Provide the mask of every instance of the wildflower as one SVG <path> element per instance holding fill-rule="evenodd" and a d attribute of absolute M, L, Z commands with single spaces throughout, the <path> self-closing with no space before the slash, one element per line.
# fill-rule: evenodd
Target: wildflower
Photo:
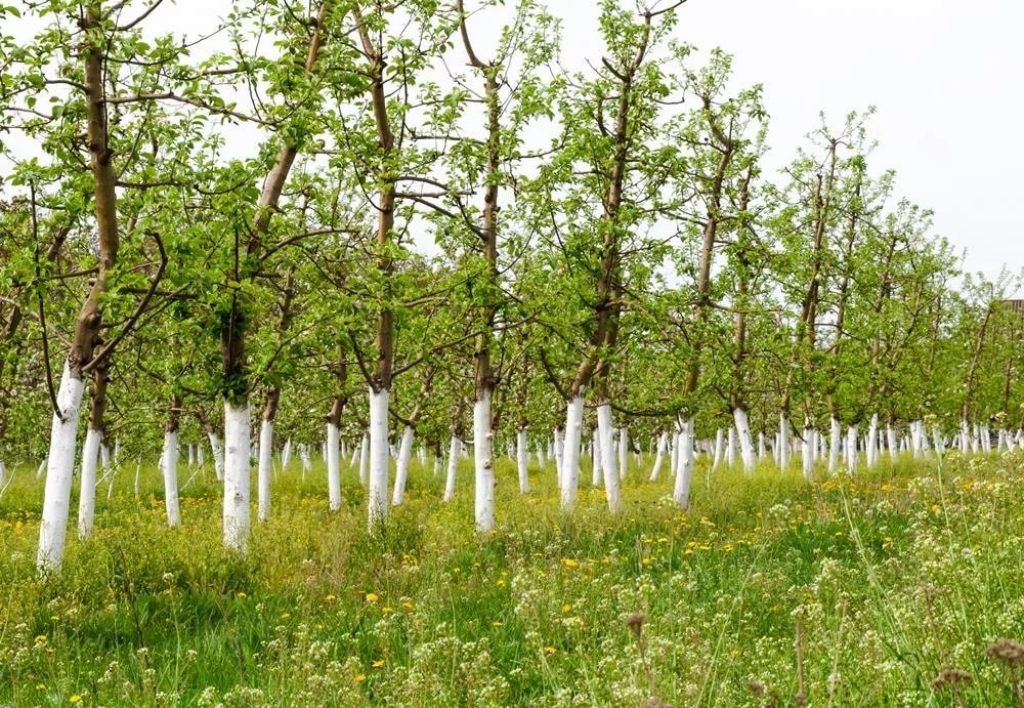
<path fill-rule="evenodd" d="M 377 603 L 380 599 L 379 595 L 370 591 L 369 593 L 366 593 L 365 598 L 366 602 L 373 604 L 373 603 Z"/>
<path fill-rule="evenodd" d="M 329 594 L 324 597 L 324 601 L 328 603 L 332 603 L 336 601 L 336 596 L 333 594 Z"/>
<path fill-rule="evenodd" d="M 545 646 L 543 650 L 544 654 L 549 656 L 554 655 L 557 651 L 555 647 L 551 646 Z"/>
<path fill-rule="evenodd" d="M 1024 645 L 1009 639 L 1001 639 L 991 645 L 985 650 L 985 654 L 988 658 L 1005 663 L 1010 666 L 1017 666 L 1024 663 Z"/>
<path fill-rule="evenodd" d="M 36 685 L 36 689 L 39 690 L 45 690 L 46 687 L 45 684 L 41 683 L 37 683 Z"/>
<path fill-rule="evenodd" d="M 382 659 L 377 659 L 372 662 L 371 666 L 374 668 L 381 668 L 385 665 L 385 661 Z"/>
<path fill-rule="evenodd" d="M 407 600 L 401 601 L 401 607 L 406 610 L 414 610 L 414 602 Z"/>
<path fill-rule="evenodd" d="M 44 635 L 37 635 L 35 638 L 35 643 L 38 644 L 43 644 L 47 641 L 47 637 Z"/>
<path fill-rule="evenodd" d="M 567 613 L 571 611 L 573 606 L 569 603 L 565 603 L 560 607 L 562 614 Z"/>
<path fill-rule="evenodd" d="M 357 683 L 361 683 L 365 682 L 367 678 L 365 674 L 358 674 L 354 677 L 354 681 Z"/>
<path fill-rule="evenodd" d="M 241 599 L 245 599 L 247 596 L 247 592 L 246 594 L 244 591 L 240 591 L 236 593 L 236 598 Z"/>
<path fill-rule="evenodd" d="M 493 621 L 492 624 L 493 627 L 500 627 L 504 626 L 504 623 L 500 621 Z"/>
<path fill-rule="evenodd" d="M 82 697 L 78 694 L 72 694 L 68 699 L 70 703 L 75 704 L 80 702 Z"/>
<path fill-rule="evenodd" d="M 563 558 L 562 561 L 563 566 L 569 569 L 573 569 L 578 568 L 579 564 L 577 560 L 570 558 Z"/>
<path fill-rule="evenodd" d="M 290 618 L 291 616 L 289 612 L 284 612 L 280 614 L 280 619 L 282 620 L 286 620 Z"/>
<path fill-rule="evenodd" d="M 505 587 L 507 583 L 504 579 L 498 579 L 496 582 L 496 586 L 499 587 Z"/>

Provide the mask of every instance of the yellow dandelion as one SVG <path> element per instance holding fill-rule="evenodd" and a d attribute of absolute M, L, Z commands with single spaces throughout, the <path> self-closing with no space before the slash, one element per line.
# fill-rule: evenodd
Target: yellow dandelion
<path fill-rule="evenodd" d="M 39 690 L 45 690 L 46 687 L 45 684 L 41 683 L 37 683 L 36 685 L 36 689 Z"/>
<path fill-rule="evenodd" d="M 72 694 L 68 699 L 70 703 L 75 704 L 80 702 L 82 697 L 78 694 Z"/>
<path fill-rule="evenodd" d="M 371 666 L 374 668 L 382 668 L 385 664 L 385 660 L 383 659 L 377 659 L 372 662 Z"/>
<path fill-rule="evenodd" d="M 357 683 L 361 683 L 365 682 L 367 678 L 365 674 L 358 674 L 354 677 L 354 681 Z"/>
<path fill-rule="evenodd" d="M 35 643 L 37 644 L 41 644 L 46 643 L 47 639 L 45 635 L 37 635 L 35 638 Z"/>
<path fill-rule="evenodd" d="M 240 591 L 236 593 L 236 598 L 241 599 L 245 599 L 247 596 L 247 592 L 246 594 L 244 591 Z"/>
<path fill-rule="evenodd" d="M 544 654 L 550 656 L 556 654 L 557 651 L 555 647 L 551 646 L 545 646 L 543 650 Z"/>
<path fill-rule="evenodd" d="M 496 586 L 499 587 L 505 587 L 507 583 L 504 579 L 498 579 L 496 582 Z"/>
<path fill-rule="evenodd" d="M 577 560 L 570 558 L 563 558 L 562 561 L 563 566 L 570 569 L 574 569 L 579 567 L 579 564 Z"/>
<path fill-rule="evenodd" d="M 565 603 L 560 607 L 562 614 L 567 613 L 571 611 L 573 606 L 569 603 Z"/>
<path fill-rule="evenodd" d="M 284 612 L 280 614 L 280 619 L 285 620 L 289 619 L 292 615 L 288 612 Z"/>
<path fill-rule="evenodd" d="M 401 607 L 406 610 L 414 610 L 414 602 L 407 600 L 401 602 Z"/>
<path fill-rule="evenodd" d="M 492 624 L 493 627 L 500 627 L 504 626 L 504 623 L 500 621 L 493 621 Z"/>
<path fill-rule="evenodd" d="M 366 593 L 365 598 L 366 602 L 371 603 L 377 603 L 380 599 L 379 595 L 370 591 L 369 593 Z"/>
<path fill-rule="evenodd" d="M 336 601 L 336 596 L 333 594 L 329 594 L 324 597 L 324 601 L 328 603 L 332 603 Z"/>

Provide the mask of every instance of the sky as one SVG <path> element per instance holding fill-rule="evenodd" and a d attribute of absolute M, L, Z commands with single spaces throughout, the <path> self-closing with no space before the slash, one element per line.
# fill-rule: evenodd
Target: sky
<path fill-rule="evenodd" d="M 934 211 L 935 232 L 946 237 L 965 258 L 963 268 L 995 278 L 1004 266 L 1016 272 L 1024 265 L 1024 242 L 1012 210 L 1023 188 L 1024 140 L 1016 126 L 1024 113 L 1020 74 L 1024 64 L 1024 44 L 1017 35 L 1024 26 L 1024 2 L 1009 0 L 688 0 L 678 11 L 677 38 L 704 50 L 718 46 L 733 55 L 735 89 L 757 83 L 764 85 L 764 102 L 771 116 L 767 167 L 775 170 L 790 160 L 806 134 L 818 125 L 820 110 L 837 126 L 848 111 L 876 107 L 869 134 L 880 143 L 870 160 L 876 175 L 889 168 L 897 171 L 897 194 Z M 596 0 L 547 0 L 548 9 L 563 19 L 563 65 L 579 70 L 600 58 Z M 146 22 L 156 31 L 182 32 L 194 36 L 208 32 L 231 6 L 229 0 L 181 0 L 164 2 Z M 484 54 L 490 28 L 474 17 L 470 27 L 481 36 L 477 51 Z M 675 0 L 645 0 L 657 9 Z M 468 10 L 478 3 L 467 0 Z"/>

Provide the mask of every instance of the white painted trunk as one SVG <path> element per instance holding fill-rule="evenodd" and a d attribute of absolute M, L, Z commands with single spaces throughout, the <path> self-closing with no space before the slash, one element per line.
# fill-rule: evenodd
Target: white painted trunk
<path fill-rule="evenodd" d="M 879 420 L 877 414 L 873 414 L 870 419 L 865 449 L 866 459 L 868 468 L 872 469 L 876 466 L 878 459 L 878 448 L 877 450 L 878 438 Z"/>
<path fill-rule="evenodd" d="M 214 468 L 216 477 L 218 481 L 222 481 L 224 477 L 224 467 L 225 463 L 223 446 L 221 444 L 220 440 L 215 432 L 209 431 L 208 438 L 212 454 L 214 459 Z"/>
<path fill-rule="evenodd" d="M 368 483 L 369 475 L 369 438 L 368 434 L 364 433 L 359 447 L 358 458 L 360 483 L 365 487 Z"/>
<path fill-rule="evenodd" d="M 716 470 L 719 467 L 723 460 L 725 452 L 725 447 L 724 432 L 720 427 L 716 432 L 716 434 L 712 465 L 712 470 Z"/>
<path fill-rule="evenodd" d="M 744 470 L 748 473 L 752 472 L 756 463 L 755 454 L 747 412 L 741 408 L 736 408 L 733 412 L 734 421 L 737 432 L 740 449 Z"/>
<path fill-rule="evenodd" d="M 579 480 L 580 446 L 584 400 L 581 392 L 567 404 L 565 433 L 563 449 L 563 472 L 561 488 L 561 506 L 564 511 L 571 511 L 575 507 Z"/>
<path fill-rule="evenodd" d="M 368 393 L 369 403 L 369 450 L 368 493 L 368 523 L 371 528 L 376 527 L 385 520 L 388 512 L 387 493 L 389 474 L 389 460 L 388 419 L 389 392 L 386 388 L 376 393 L 371 387 Z"/>
<path fill-rule="evenodd" d="M 454 497 L 459 453 L 461 442 L 457 436 L 453 435 L 450 442 L 444 499 L 445 502 L 451 501 Z"/>
<path fill-rule="evenodd" d="M 694 424 L 692 419 L 684 418 L 681 422 L 681 431 L 679 437 L 679 445 L 680 449 L 678 460 L 679 466 L 676 471 L 673 495 L 674 502 L 683 509 L 688 509 L 690 504 L 690 496 L 694 463 L 694 445 L 693 436 Z"/>
<path fill-rule="evenodd" d="M 657 451 L 653 467 L 648 481 L 655 482 L 658 480 L 663 463 L 665 451 L 667 444 L 667 433 L 663 432 L 658 436 L 657 443 Z"/>
<path fill-rule="evenodd" d="M 520 492 L 525 494 L 530 491 L 528 475 L 528 460 L 527 437 L 527 431 L 524 427 L 517 432 L 516 449 L 516 454 Z"/>
<path fill-rule="evenodd" d="M 327 422 L 326 439 L 327 477 L 328 486 L 329 510 L 335 512 L 340 510 L 342 503 L 340 469 L 339 428 L 333 422 Z"/>
<path fill-rule="evenodd" d="M 625 479 L 628 473 L 628 462 L 629 438 L 628 429 L 624 427 L 619 429 L 619 465 L 618 469 L 619 475 L 619 479 Z"/>
<path fill-rule="evenodd" d="M 476 528 L 478 532 L 491 532 L 495 527 L 495 479 L 492 449 L 493 434 L 491 428 L 491 393 L 485 389 L 478 397 L 474 404 L 473 416 L 474 426 L 474 507 Z M 543 446 L 538 444 L 538 455 L 543 469 Z"/>
<path fill-rule="evenodd" d="M 808 481 L 812 480 L 815 458 L 815 452 L 816 448 L 815 441 L 815 430 L 809 423 L 805 424 L 802 445 L 802 469 L 804 477 Z"/>
<path fill-rule="evenodd" d="M 90 537 L 93 528 L 95 505 L 96 475 L 99 448 L 101 443 L 102 435 L 100 431 L 88 427 L 82 454 L 78 519 L 78 535 L 81 540 Z M 2 484 L 2 475 L 0 475 L 0 484 Z"/>
<path fill-rule="evenodd" d="M 41 573 L 59 570 L 62 561 L 67 528 L 76 443 L 77 424 L 85 383 L 79 378 L 72 377 L 66 362 L 56 400 L 60 414 L 54 413 L 51 425 L 50 443 L 41 520 L 37 565 Z"/>
<path fill-rule="evenodd" d="M 757 453 L 758 459 L 764 460 L 767 457 L 766 440 L 765 436 L 763 432 L 758 432 L 758 451 Z"/>
<path fill-rule="evenodd" d="M 838 473 L 841 441 L 842 432 L 839 420 L 834 415 L 830 421 L 829 455 L 828 472 L 831 477 Z"/>
<path fill-rule="evenodd" d="M 224 469 L 224 495 L 223 522 L 224 542 L 226 547 L 244 552 L 247 547 L 250 529 L 250 434 L 251 425 L 248 401 L 236 406 L 225 400 L 224 421 L 225 450 Z"/>
<path fill-rule="evenodd" d="M 284 470 L 290 465 L 292 454 L 292 442 L 290 438 L 286 440 L 281 453 L 281 469 Z"/>
<path fill-rule="evenodd" d="M 857 429 L 857 425 L 851 425 L 848 429 L 847 441 L 848 451 L 848 469 L 851 474 L 855 473 L 858 463 L 858 451 L 857 446 L 858 440 Z"/>
<path fill-rule="evenodd" d="M 727 431 L 727 440 L 726 457 L 727 465 L 730 469 L 736 467 L 737 447 L 736 434 L 734 426 L 730 425 Z"/>
<path fill-rule="evenodd" d="M 590 451 L 592 463 L 592 478 L 591 483 L 594 488 L 599 488 L 603 486 L 602 478 L 602 463 L 603 459 L 602 446 L 599 432 L 596 427 L 592 432 L 591 438 Z"/>
<path fill-rule="evenodd" d="M 679 453 L 679 432 L 673 429 L 670 442 L 670 466 L 669 473 L 673 476 L 673 480 L 679 465 L 678 461 Z"/>
<path fill-rule="evenodd" d="M 612 437 L 612 424 L 611 407 L 608 401 L 598 402 L 597 409 L 598 431 L 601 444 L 601 457 L 604 482 L 609 511 L 616 514 L 621 508 L 621 503 L 619 491 L 619 477 L 616 467 L 615 454 Z"/>
<path fill-rule="evenodd" d="M 970 452 L 970 430 L 968 421 L 965 419 L 961 419 L 960 446 L 960 453 L 965 456 Z"/>
<path fill-rule="evenodd" d="M 178 433 L 174 431 L 167 431 L 164 435 L 164 444 L 161 465 L 163 475 L 166 513 L 168 526 L 174 528 L 181 524 L 177 472 L 179 454 L 178 447 Z"/>
<path fill-rule="evenodd" d="M 780 416 L 779 439 L 779 467 L 784 471 L 789 470 L 790 460 L 790 426 L 787 414 L 783 413 Z"/>
<path fill-rule="evenodd" d="M 259 438 L 259 450 L 257 484 L 258 508 L 258 521 L 263 522 L 269 519 L 271 499 L 271 472 L 273 445 L 273 421 L 262 420 Z"/>
<path fill-rule="evenodd" d="M 891 425 L 887 425 L 886 436 L 887 434 L 887 444 L 889 455 L 894 458 L 898 455 L 898 445 L 896 432 Z"/>
<path fill-rule="evenodd" d="M 561 429 L 556 427 L 553 434 L 554 440 L 554 455 L 556 463 L 556 471 L 557 479 L 561 480 L 563 474 L 564 466 L 563 453 L 564 455 L 564 443 Z"/>
<path fill-rule="evenodd" d="M 404 428 L 397 458 L 395 483 L 392 496 L 392 505 L 397 506 L 401 504 L 404 500 L 404 493 L 408 477 L 408 473 L 411 459 L 414 430 L 411 426 L 407 425 Z"/>

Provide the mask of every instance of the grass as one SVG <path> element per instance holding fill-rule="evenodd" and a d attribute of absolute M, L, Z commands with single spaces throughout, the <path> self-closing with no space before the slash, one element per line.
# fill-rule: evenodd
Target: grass
<path fill-rule="evenodd" d="M 42 491 L 33 468 L 22 467 L 0 502 L 0 704 L 248 706 L 365 705 L 775 705 L 1007 705 L 1019 702 L 1021 672 L 1011 643 L 986 651 L 999 638 L 1024 639 L 1024 453 L 981 458 L 886 462 L 870 473 L 813 482 L 765 467 L 748 478 L 738 471 L 696 472 L 693 509 L 684 515 L 670 504 L 670 479 L 651 485 L 635 460 L 623 487 L 624 513 L 611 517 L 600 490 L 583 490 L 574 516 L 560 515 L 552 467 L 531 470 L 532 495 L 518 495 L 512 463 L 498 462 L 498 531 L 482 538 L 473 531 L 470 462 L 463 463 L 456 502 L 441 503 L 442 480 L 414 462 L 406 504 L 393 510 L 385 529 L 366 531 L 364 498 L 353 470 L 343 469 L 346 503 L 340 513 L 328 513 L 323 468 L 302 477 L 297 466 L 276 476 L 272 520 L 255 528 L 248 556 L 225 553 L 220 544 L 220 491 L 210 471 L 201 473 L 182 491 L 182 528 L 166 528 L 157 470 L 143 468 L 140 498 L 133 493 L 134 465 L 117 476 L 110 498 L 100 488 L 95 535 L 85 543 L 70 539 L 62 574 L 41 580 L 33 569 Z"/>

